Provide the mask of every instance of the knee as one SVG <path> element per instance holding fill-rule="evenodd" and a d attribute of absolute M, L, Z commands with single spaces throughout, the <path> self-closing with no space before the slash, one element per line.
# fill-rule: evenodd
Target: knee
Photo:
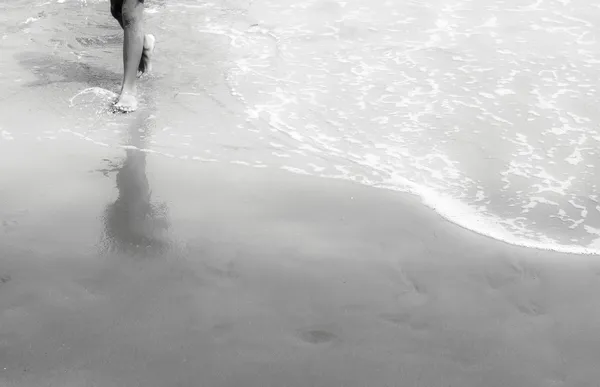
<path fill-rule="evenodd" d="M 121 12 L 123 24 L 124 26 L 128 26 L 137 25 L 140 20 L 142 19 L 143 5 L 139 0 L 124 0 L 122 12 Z"/>
<path fill-rule="evenodd" d="M 136 15 L 129 12 L 124 12 L 122 16 L 122 20 L 124 28 L 127 27 L 132 27 L 138 25 L 138 21 L 139 19 Z"/>

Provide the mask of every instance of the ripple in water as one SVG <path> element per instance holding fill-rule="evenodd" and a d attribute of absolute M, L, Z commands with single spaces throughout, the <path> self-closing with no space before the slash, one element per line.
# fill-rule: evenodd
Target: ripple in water
<path fill-rule="evenodd" d="M 230 87 L 245 104 L 248 123 L 260 133 L 277 133 L 283 140 L 273 153 L 288 170 L 324 176 L 345 178 L 371 185 L 412 192 L 421 196 L 427 204 L 451 220 L 467 228 L 515 244 L 584 254 L 600 250 L 600 209 L 597 192 L 600 132 L 595 124 L 600 118 L 594 104 L 597 88 L 598 43 L 593 39 L 593 20 L 600 19 L 600 12 L 586 5 L 567 6 L 559 2 L 543 2 L 536 8 L 498 2 L 477 8 L 472 2 L 440 1 L 434 4 L 412 4 L 352 2 L 314 1 L 295 3 L 265 1 L 251 10 L 259 22 L 243 31 L 218 23 L 203 25 L 203 31 L 227 35 L 237 58 L 228 78 Z"/>

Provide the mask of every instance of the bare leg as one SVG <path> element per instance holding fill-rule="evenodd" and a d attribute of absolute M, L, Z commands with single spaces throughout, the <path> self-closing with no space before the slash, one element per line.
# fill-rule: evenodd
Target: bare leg
<path fill-rule="evenodd" d="M 151 60 L 152 58 L 156 40 L 152 34 L 145 34 L 144 37 L 143 50 L 138 69 L 140 76 L 151 71 Z M 111 13 L 118 22 L 122 28 L 124 28 L 122 10 L 123 4 L 123 0 L 111 0 Z"/>
<path fill-rule="evenodd" d="M 143 25 L 143 3 L 138 0 L 124 0 L 121 9 L 122 15 L 121 20 L 121 24 L 124 30 L 123 60 L 124 64 L 124 76 L 120 95 L 115 104 L 115 108 L 124 112 L 130 112 L 136 110 L 138 105 L 136 95 L 136 79 L 138 68 L 142 55 L 144 42 Z"/>
<path fill-rule="evenodd" d="M 151 62 L 155 45 L 155 37 L 151 34 L 147 34 L 144 36 L 143 53 L 138 68 L 139 73 L 140 71 L 140 76 L 147 73 L 151 72 L 152 67 Z"/>

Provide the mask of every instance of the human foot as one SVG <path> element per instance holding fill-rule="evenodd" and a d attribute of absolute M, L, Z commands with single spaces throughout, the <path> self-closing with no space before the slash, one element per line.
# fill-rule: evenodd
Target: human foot
<path fill-rule="evenodd" d="M 113 106 L 113 110 L 125 113 L 132 112 L 136 110 L 138 106 L 138 103 L 135 95 L 128 93 L 122 93 L 118 98 Z"/>
<path fill-rule="evenodd" d="M 143 51 L 142 56 L 138 68 L 138 72 L 140 73 L 140 77 L 146 73 L 150 73 L 152 68 L 151 61 L 152 58 L 156 40 L 153 34 L 147 34 L 144 36 Z"/>

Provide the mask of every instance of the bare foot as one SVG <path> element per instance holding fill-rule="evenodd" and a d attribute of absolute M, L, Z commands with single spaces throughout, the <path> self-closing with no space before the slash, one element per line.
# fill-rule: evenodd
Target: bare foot
<path fill-rule="evenodd" d="M 147 73 L 150 73 L 152 68 L 151 61 L 152 58 L 156 40 L 153 34 L 146 34 L 144 37 L 143 51 L 141 59 L 139 65 L 138 70 L 141 76 Z"/>
<path fill-rule="evenodd" d="M 113 107 L 115 111 L 126 113 L 135 111 L 138 107 L 138 103 L 135 95 L 128 93 L 122 93 L 118 98 Z"/>

